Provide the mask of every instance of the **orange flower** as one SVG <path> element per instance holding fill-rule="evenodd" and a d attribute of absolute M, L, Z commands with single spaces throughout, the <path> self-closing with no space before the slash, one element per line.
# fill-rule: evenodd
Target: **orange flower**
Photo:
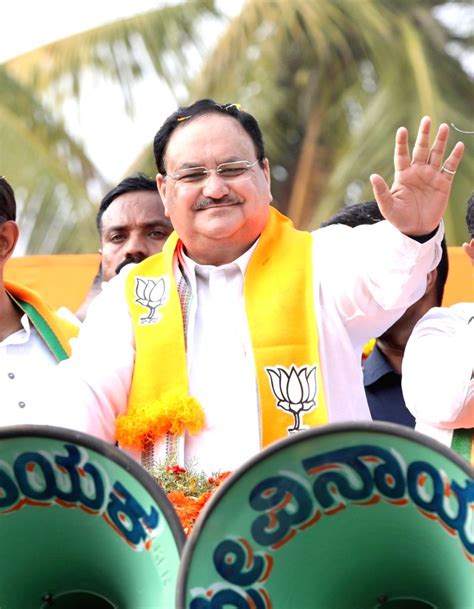
<path fill-rule="evenodd" d="M 214 490 L 205 492 L 197 497 L 185 494 L 183 491 L 172 491 L 167 493 L 167 497 L 172 504 L 180 520 L 186 535 L 190 534 L 195 523 L 201 511 L 221 483 L 231 475 L 231 472 L 225 472 L 218 475 L 217 478 L 213 477 L 209 478 L 207 482 L 215 484 Z M 175 466 L 170 468 L 173 469 L 180 466 Z"/>
<path fill-rule="evenodd" d="M 169 500 L 170 500 L 174 507 L 180 520 L 186 535 L 189 535 L 199 514 L 204 506 L 212 495 L 212 492 L 207 492 L 198 497 L 187 496 L 181 491 L 173 491 L 167 495 Z"/>

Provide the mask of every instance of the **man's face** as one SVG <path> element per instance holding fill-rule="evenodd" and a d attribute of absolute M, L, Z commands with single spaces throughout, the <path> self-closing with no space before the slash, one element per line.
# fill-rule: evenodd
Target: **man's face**
<path fill-rule="evenodd" d="M 240 255 L 257 239 L 267 222 L 271 198 L 268 162 L 265 158 L 263 168 L 258 163 L 242 175 L 231 180 L 225 180 L 213 170 L 202 182 L 197 183 L 173 180 L 170 176 L 185 168 L 202 167 L 214 170 L 222 163 L 237 161 L 256 162 L 256 151 L 252 140 L 248 134 L 234 118 L 215 113 L 210 113 L 182 123 L 171 135 L 165 152 L 166 180 L 158 173 L 157 181 L 167 214 L 185 246 L 188 255 L 196 261 L 205 264 L 221 264 Z"/>
<path fill-rule="evenodd" d="M 163 245 L 173 229 L 171 224 L 165 216 L 164 208 L 158 193 L 144 190 L 125 193 L 117 197 L 104 212 L 101 223 L 101 247 L 103 280 L 107 281 L 117 274 L 119 270 L 129 262 L 138 262 L 162 250 Z"/>

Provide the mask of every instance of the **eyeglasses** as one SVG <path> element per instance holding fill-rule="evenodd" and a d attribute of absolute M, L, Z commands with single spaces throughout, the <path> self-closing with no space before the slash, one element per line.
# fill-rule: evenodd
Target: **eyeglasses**
<path fill-rule="evenodd" d="M 167 175 L 166 177 L 178 182 L 199 184 L 204 182 L 213 171 L 222 179 L 226 181 L 231 181 L 242 176 L 255 166 L 259 161 L 257 160 L 253 162 L 243 160 L 239 161 L 229 162 L 220 164 L 214 169 L 209 169 L 205 167 L 198 167 L 186 168 L 179 170 L 173 174 Z"/>

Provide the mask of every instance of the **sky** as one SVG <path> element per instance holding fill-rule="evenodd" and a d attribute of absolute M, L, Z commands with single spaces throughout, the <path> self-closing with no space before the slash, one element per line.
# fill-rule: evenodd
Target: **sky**
<path fill-rule="evenodd" d="M 135 117 L 127 117 L 119 88 L 106 81 L 99 81 L 91 79 L 85 80 L 84 91 L 78 114 L 76 105 L 72 102 L 64 106 L 64 115 L 68 130 L 82 141 L 89 156 L 109 182 L 115 184 L 122 178 L 130 165 L 146 146 L 151 144 L 155 133 L 165 118 L 176 109 L 176 102 L 167 89 L 160 84 L 157 78 L 145 79 L 134 87 L 134 94 L 138 102 Z M 2 13 L 2 34 L 0 38 L 0 63 L 8 59 L 47 43 L 108 22 L 165 5 L 165 0 L 82 0 L 78 3 L 61 0 L 13 0 Z M 234 10 L 240 6 L 241 0 L 231 0 Z"/>
<path fill-rule="evenodd" d="M 69 2 L 65 0 L 14 0 L 2 12 L 2 34 L 0 38 L 0 62 L 47 43 L 122 17 L 131 15 L 155 8 L 164 3 L 157 0 L 81 0 L 81 2 Z"/>

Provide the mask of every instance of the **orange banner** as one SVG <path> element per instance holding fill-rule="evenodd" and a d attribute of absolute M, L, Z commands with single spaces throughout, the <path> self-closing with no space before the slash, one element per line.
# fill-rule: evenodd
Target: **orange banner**
<path fill-rule="evenodd" d="M 56 308 L 66 305 L 72 312 L 76 311 L 85 297 L 96 274 L 100 260 L 100 254 L 83 254 L 79 255 L 58 255 L 28 256 L 10 259 L 6 266 L 5 273 L 5 279 L 22 284 L 39 292 L 50 305 Z M 472 266 L 461 247 L 448 247 L 450 269 L 444 296 L 443 305 L 448 306 L 457 302 L 466 301 L 474 301 L 474 279 Z"/>
<path fill-rule="evenodd" d="M 100 261 L 100 254 L 83 254 L 81 255 L 46 255 L 26 256 L 18 258 L 11 258 L 6 265 L 4 276 L 6 280 L 17 282 L 38 292 L 52 307 L 57 308 L 64 306 L 75 312 L 81 304 L 87 293 L 97 272 Z"/>

